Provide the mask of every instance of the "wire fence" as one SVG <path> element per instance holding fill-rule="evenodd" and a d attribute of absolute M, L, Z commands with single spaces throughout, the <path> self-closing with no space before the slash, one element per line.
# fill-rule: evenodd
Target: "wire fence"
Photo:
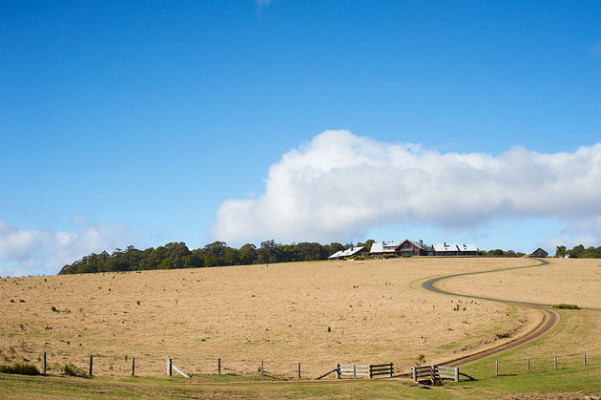
<path fill-rule="evenodd" d="M 57 375 L 65 373 L 65 366 L 72 367 L 78 375 L 106 376 L 140 376 L 155 377 L 168 375 L 170 358 L 173 366 L 190 375 L 229 375 L 250 376 L 263 375 L 278 379 L 316 379 L 315 371 L 326 371 L 335 365 L 323 365 L 318 368 L 314 365 L 267 359 L 259 360 L 238 360 L 223 358 L 194 358 L 193 361 L 175 358 L 133 357 L 124 356 L 120 359 L 100 354 L 96 354 L 84 357 L 48 357 L 44 352 L 34 364 L 39 367 L 41 373 Z M 601 367 L 601 354 L 588 354 L 583 352 L 565 355 L 540 357 L 506 357 L 496 360 L 489 358 L 490 362 L 463 366 L 461 370 L 477 379 L 551 371 L 572 368 Z M 407 372 L 398 370 L 397 373 Z"/>
<path fill-rule="evenodd" d="M 34 364 L 39 367 L 41 373 L 54 375 L 65 374 L 65 366 L 75 375 L 96 376 L 145 376 L 152 377 L 169 375 L 170 370 L 173 375 L 177 375 L 177 368 L 188 375 L 239 375 L 244 376 L 263 375 L 278 379 L 309 379 L 314 378 L 313 374 L 309 375 L 303 369 L 303 363 L 293 363 L 275 360 L 236 360 L 217 358 L 195 358 L 193 363 L 187 362 L 181 359 L 166 357 L 162 359 L 143 357 L 130 357 L 124 356 L 121 360 L 99 354 L 90 355 L 85 357 L 50 357 L 44 352 Z"/>
<path fill-rule="evenodd" d="M 473 373 L 479 375 L 474 377 L 479 379 L 497 376 L 517 375 L 566 369 L 570 368 L 587 367 L 596 367 L 601 366 L 601 354 L 588 354 L 583 352 L 565 355 L 525 358 L 515 358 L 509 357 L 491 361 L 488 366 L 480 364 L 474 367 L 467 366 L 463 368 L 468 374 Z"/>

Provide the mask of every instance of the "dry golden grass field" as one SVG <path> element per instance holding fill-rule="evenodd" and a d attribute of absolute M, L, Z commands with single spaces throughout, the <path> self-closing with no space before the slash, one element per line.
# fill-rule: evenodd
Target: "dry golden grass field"
<path fill-rule="evenodd" d="M 410 258 L 389 260 L 320 262 L 172 270 L 0 279 L 0 363 L 25 360 L 39 365 L 39 356 L 46 350 L 49 365 L 71 363 L 84 368 L 89 354 L 94 354 L 95 375 L 127 375 L 130 371 L 130 358 L 136 357 L 136 373 L 146 376 L 165 376 L 166 357 L 173 357 L 175 365 L 192 374 L 216 372 L 218 358 L 222 359 L 223 373 L 256 374 L 261 359 L 268 374 L 294 376 L 299 362 L 305 377 L 315 377 L 333 368 L 335 363 L 373 363 L 394 362 L 397 370 L 407 370 L 421 355 L 427 363 L 444 360 L 504 341 L 521 334 L 539 322 L 539 312 L 491 302 L 466 300 L 430 293 L 420 288 L 419 280 L 440 275 L 534 264 L 530 259 L 461 258 L 455 259 Z M 550 303 L 567 302 L 589 307 L 601 307 L 601 300 L 592 288 L 601 282 L 599 261 L 553 260 L 550 266 L 454 279 L 440 283 L 447 289 L 489 296 Z M 576 324 L 574 330 L 599 329 L 597 317 Z"/>
<path fill-rule="evenodd" d="M 551 305 L 564 304 L 576 305 L 584 309 L 562 312 L 563 322 L 552 334 L 547 337 L 543 345 L 528 347 L 519 352 L 518 357 L 547 357 L 552 354 L 560 355 L 581 354 L 586 351 L 589 355 L 601 356 L 601 343 L 598 339 L 601 332 L 601 260 L 597 259 L 547 259 L 549 265 L 537 268 L 495 272 L 490 274 L 474 275 L 448 279 L 440 282 L 438 286 L 448 291 L 495 298 Z"/>
<path fill-rule="evenodd" d="M 548 259 L 549 265 L 538 268 L 497 272 L 493 274 L 474 275 L 444 280 L 439 286 L 448 290 L 484 296 L 495 293 L 497 298 L 546 304 L 553 304 L 566 303 L 588 308 L 601 308 L 601 298 L 598 294 L 601 284 L 601 259 Z"/>

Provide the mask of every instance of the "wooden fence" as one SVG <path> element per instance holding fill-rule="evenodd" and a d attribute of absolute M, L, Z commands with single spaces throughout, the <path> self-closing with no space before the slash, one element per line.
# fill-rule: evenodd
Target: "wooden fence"
<path fill-rule="evenodd" d="M 430 366 L 415 366 L 411 368 L 412 374 L 412 380 L 416 382 L 430 381 L 431 383 L 436 384 L 443 380 L 452 380 L 459 383 L 459 367 L 449 367 L 437 365 L 432 365 Z"/>
<path fill-rule="evenodd" d="M 365 376 L 371 379 L 376 376 L 389 375 L 387 376 L 392 377 L 394 372 L 394 368 L 393 363 L 388 363 L 386 364 L 371 364 L 367 365 L 345 364 L 336 364 L 336 369 L 332 372 L 336 372 L 336 378 L 340 379 L 345 376 L 352 376 L 355 380 L 359 376 Z"/>

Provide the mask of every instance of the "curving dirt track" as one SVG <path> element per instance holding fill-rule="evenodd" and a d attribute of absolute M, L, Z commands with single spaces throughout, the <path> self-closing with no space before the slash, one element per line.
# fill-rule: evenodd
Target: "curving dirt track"
<path fill-rule="evenodd" d="M 436 293 L 449 295 L 473 299 L 485 300 L 498 302 L 536 309 L 543 314 L 543 321 L 531 331 L 526 334 L 506 343 L 465 356 L 449 360 L 441 364 L 449 366 L 459 366 L 514 348 L 534 340 L 545 334 L 557 326 L 561 320 L 561 315 L 549 305 L 500 299 L 457 293 L 446 291 L 435 286 L 436 283 L 446 279 L 463 276 L 490 273 L 529 268 L 540 267 L 548 264 L 548 261 L 537 259 L 538 264 L 518 267 L 514 267 L 467 273 L 454 274 L 430 279 L 423 283 L 422 287 L 427 290 Z"/>
<path fill-rule="evenodd" d="M 491 348 L 479 351 L 462 357 L 451 359 L 441 363 L 446 366 L 461 366 L 495 354 L 503 352 L 534 340 L 545 334 L 557 326 L 561 320 L 561 315 L 549 305 L 491 298 L 451 292 L 441 289 L 435 286 L 436 283 L 446 279 L 462 276 L 491 273 L 512 270 L 539 267 L 549 264 L 546 260 L 537 259 L 539 264 L 516 267 L 504 268 L 478 272 L 453 274 L 430 279 L 422 283 L 422 287 L 427 290 L 435 293 L 474 299 L 493 301 L 536 309 L 543 314 L 543 320 L 531 331 L 510 341 Z M 247 382 L 225 383 L 212 383 L 207 385 L 212 386 L 223 386 L 234 385 L 238 386 L 269 385 L 285 385 L 291 383 L 287 381 L 279 381 L 277 382 Z M 310 385 L 317 384 L 341 384 L 355 382 L 355 380 L 327 380 L 323 381 L 312 380 L 296 382 L 294 384 Z M 394 376 L 398 379 L 410 379 L 410 373 L 401 373 Z M 388 378 L 379 378 L 364 382 L 371 382 L 390 379 Z"/>

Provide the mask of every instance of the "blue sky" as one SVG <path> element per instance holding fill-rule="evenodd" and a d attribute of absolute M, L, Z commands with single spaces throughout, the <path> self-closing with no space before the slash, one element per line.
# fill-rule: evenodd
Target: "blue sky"
<path fill-rule="evenodd" d="M 595 1 L 459 2 L 250 0 L 246 1 L 163 2 L 2 1 L 0 9 L 0 276 L 51 273 L 88 253 L 136 245 L 141 248 L 183 240 L 193 249 L 219 239 L 235 246 L 272 238 L 281 242 L 417 239 L 476 243 L 480 248 L 508 248 L 529 252 L 542 245 L 552 251 L 557 243 L 601 246 L 601 160 L 601 3 Z M 405 173 L 413 174 L 414 186 L 403 185 Z M 338 197 L 323 188 L 336 186 Z M 322 163 L 335 153 L 335 162 Z"/>

